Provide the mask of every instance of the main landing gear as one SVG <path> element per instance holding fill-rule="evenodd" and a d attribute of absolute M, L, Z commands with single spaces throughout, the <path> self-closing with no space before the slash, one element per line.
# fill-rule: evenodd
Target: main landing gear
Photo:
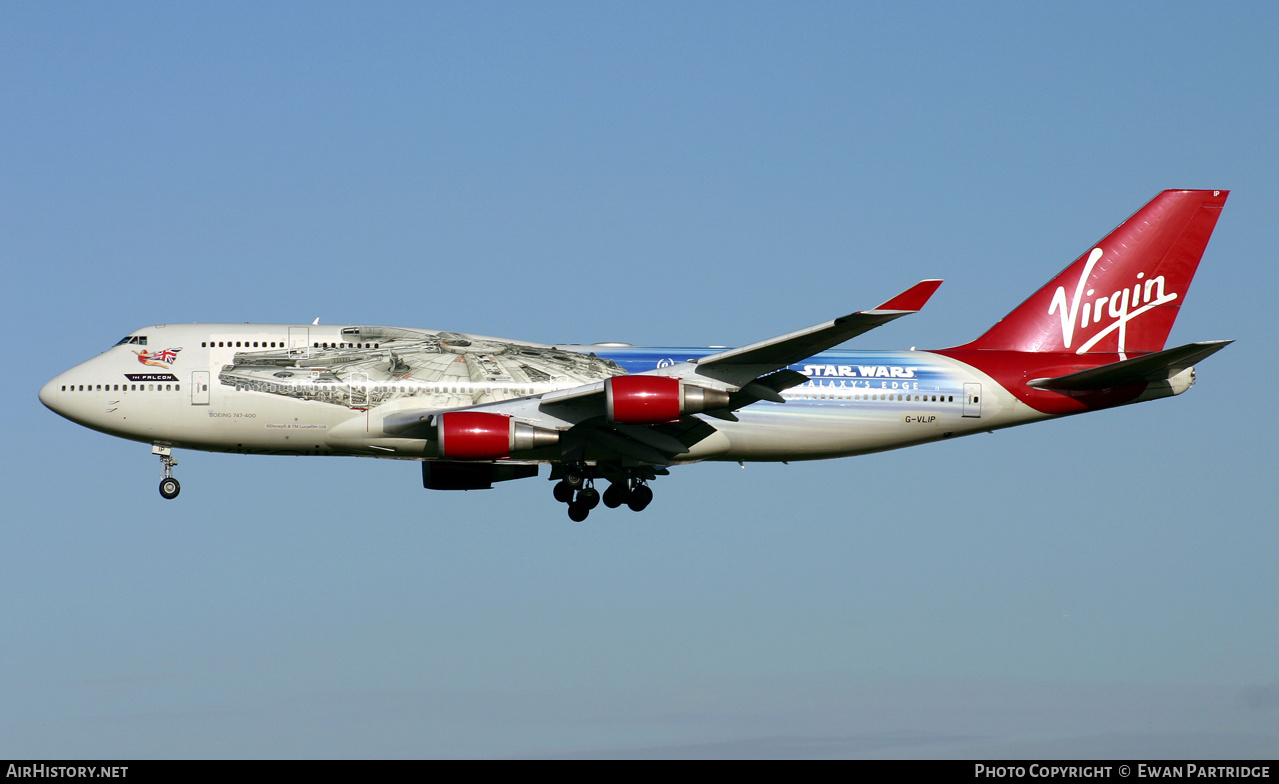
<path fill-rule="evenodd" d="M 177 497 L 180 492 L 180 484 L 177 479 L 172 477 L 172 470 L 174 466 L 178 465 L 178 461 L 171 456 L 171 449 L 167 447 L 153 446 L 153 453 L 160 457 L 163 469 L 163 478 L 160 483 L 159 490 L 162 497 L 170 500 Z"/>
<path fill-rule="evenodd" d="M 617 476 L 608 476 L 610 485 L 602 494 L 594 488 L 593 472 L 587 466 L 571 466 L 565 468 L 560 480 L 553 488 L 553 494 L 556 500 L 568 505 L 568 517 L 575 522 L 582 522 L 601 501 L 609 508 L 616 508 L 624 504 L 634 511 L 639 512 L 646 508 L 653 500 L 653 492 L 647 484 L 647 479 L 634 470 L 619 471 Z"/>

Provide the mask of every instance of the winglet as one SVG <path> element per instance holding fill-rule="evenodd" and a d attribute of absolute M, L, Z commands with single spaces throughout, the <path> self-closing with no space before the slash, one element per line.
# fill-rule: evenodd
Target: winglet
<path fill-rule="evenodd" d="M 908 289 L 868 312 L 874 313 L 887 311 L 906 312 L 915 312 L 920 311 L 942 283 L 942 279 L 926 279 Z"/>

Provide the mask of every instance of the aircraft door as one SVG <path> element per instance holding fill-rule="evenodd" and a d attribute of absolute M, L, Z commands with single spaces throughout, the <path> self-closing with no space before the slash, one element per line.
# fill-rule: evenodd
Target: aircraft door
<path fill-rule="evenodd" d="M 210 371 L 194 371 L 192 374 L 192 382 L 191 401 L 192 405 L 208 405 L 210 402 L 210 393 L 209 389 L 210 379 Z"/>
<path fill-rule="evenodd" d="M 289 351 L 291 355 L 296 355 L 309 356 L 310 351 L 309 340 L 309 328 L 305 326 L 299 327 L 289 327 Z"/>
<path fill-rule="evenodd" d="M 981 417 L 981 383 L 964 383 L 964 396 L 963 417 L 977 418 Z"/>

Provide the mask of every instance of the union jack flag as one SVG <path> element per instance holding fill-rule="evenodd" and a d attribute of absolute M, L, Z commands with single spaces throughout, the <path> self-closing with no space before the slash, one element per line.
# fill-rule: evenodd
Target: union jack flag
<path fill-rule="evenodd" d="M 145 365 L 162 366 L 166 366 L 172 364 L 176 359 L 178 352 L 182 350 L 181 348 L 165 348 L 149 353 L 144 351 L 136 352 L 138 355 L 139 362 Z"/>

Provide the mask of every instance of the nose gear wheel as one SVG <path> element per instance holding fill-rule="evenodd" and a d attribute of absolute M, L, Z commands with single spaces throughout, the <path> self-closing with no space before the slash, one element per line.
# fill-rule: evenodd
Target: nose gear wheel
<path fill-rule="evenodd" d="M 170 447 L 153 446 L 153 453 L 160 457 L 163 473 L 163 477 L 159 485 L 159 492 L 162 497 L 169 500 L 176 498 L 180 492 L 180 484 L 177 479 L 172 476 L 172 470 L 179 462 L 171 456 L 171 451 Z"/>

